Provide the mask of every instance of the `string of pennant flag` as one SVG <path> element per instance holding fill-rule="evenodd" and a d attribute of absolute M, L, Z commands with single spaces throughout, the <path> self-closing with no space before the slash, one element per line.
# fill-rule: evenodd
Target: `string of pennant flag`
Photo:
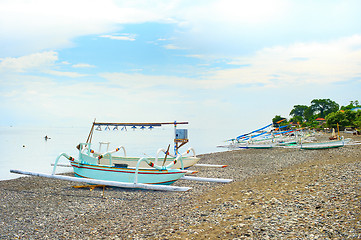
<path fill-rule="evenodd" d="M 154 128 L 154 126 L 139 126 L 138 125 L 139 129 L 143 130 L 149 128 L 147 129 L 151 129 L 150 130 Z M 102 131 L 102 129 L 101 125 L 98 125 L 95 129 L 95 130 L 100 131 Z M 123 126 L 122 126 L 120 130 L 123 131 L 127 131 L 127 126 Z M 109 130 L 109 131 L 111 130 L 110 126 L 105 126 L 104 130 L 106 131 Z M 129 127 L 133 130 L 137 129 L 137 126 L 128 126 Z M 112 130 L 119 130 L 118 127 L 119 126 L 114 126 Z"/>
<path fill-rule="evenodd" d="M 143 130 L 147 128 L 151 130 L 155 127 L 159 127 L 163 125 L 174 125 L 174 129 L 175 128 L 180 124 L 188 124 L 188 122 L 176 122 L 178 121 L 170 122 L 150 123 L 124 123 L 104 122 L 97 122 L 94 120 L 92 127 L 87 140 L 86 143 L 91 143 L 92 138 L 94 130 L 101 131 L 102 131 L 102 127 L 103 127 L 110 132 L 112 126 L 113 130 L 119 130 L 118 126 L 119 128 L 120 126 L 122 131 L 127 131 L 127 127 L 128 127 L 134 130 L 138 128 Z"/>

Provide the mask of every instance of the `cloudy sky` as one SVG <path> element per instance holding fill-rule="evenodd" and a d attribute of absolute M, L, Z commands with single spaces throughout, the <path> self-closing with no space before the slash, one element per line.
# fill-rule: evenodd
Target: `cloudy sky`
<path fill-rule="evenodd" d="M 361 100 L 361 0 L 321 0 L 317 1 L 301 0 L 258 0 L 248 1 L 238 0 L 139 0 L 60 0 L 0 0 L 0 96 L 1 126 L 18 125 L 37 125 L 88 126 L 96 118 L 100 121 L 137 121 L 189 121 L 193 127 L 215 129 L 229 128 L 238 133 L 268 124 L 275 115 L 287 117 L 294 105 L 309 105 L 312 99 L 329 98 L 344 106 L 353 100 Z"/>

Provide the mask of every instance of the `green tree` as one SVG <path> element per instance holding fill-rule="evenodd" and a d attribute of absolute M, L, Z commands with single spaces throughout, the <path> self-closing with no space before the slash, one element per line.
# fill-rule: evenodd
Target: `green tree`
<path fill-rule="evenodd" d="M 307 124 L 305 125 L 311 129 L 316 129 L 320 127 L 319 122 L 315 121 L 309 121 L 306 123 Z"/>
<path fill-rule="evenodd" d="M 308 107 L 304 112 L 304 117 L 307 122 L 311 122 L 316 119 L 316 116 L 313 115 L 313 111 L 311 107 Z"/>
<path fill-rule="evenodd" d="M 299 122 L 301 122 L 306 119 L 305 117 L 305 113 L 308 109 L 309 107 L 305 105 L 295 105 L 293 109 L 291 110 L 290 115 L 294 117 L 300 117 L 303 119 Z M 298 118 L 297 118 L 298 120 L 300 119 Z"/>
<path fill-rule="evenodd" d="M 310 107 L 313 113 L 313 116 L 316 112 L 318 115 L 318 116 L 323 118 L 329 114 L 335 112 L 337 112 L 339 109 L 339 104 L 329 99 L 315 99 L 311 101 L 311 105 Z"/>
<path fill-rule="evenodd" d="M 346 106 L 342 106 L 341 109 L 342 110 L 350 110 L 357 107 L 361 107 L 361 105 L 359 105 L 359 101 L 357 100 L 355 101 L 350 101 L 350 104 Z"/>
<path fill-rule="evenodd" d="M 356 112 L 355 121 L 354 119 L 353 124 L 356 128 L 361 129 L 361 112 L 360 110 Z"/>
<path fill-rule="evenodd" d="M 349 110 L 345 110 L 344 113 L 345 113 L 345 117 L 347 120 L 348 122 L 349 120 L 349 125 L 347 126 L 352 126 L 353 121 L 356 119 L 357 112 Z"/>
<path fill-rule="evenodd" d="M 350 110 L 345 110 L 347 111 L 340 111 L 331 113 L 326 116 L 326 123 L 328 127 L 332 128 L 336 128 L 337 126 L 338 123 L 340 128 L 342 131 L 345 127 L 352 126 L 352 121 L 354 121 L 354 118 L 355 114 L 352 114 Z"/>

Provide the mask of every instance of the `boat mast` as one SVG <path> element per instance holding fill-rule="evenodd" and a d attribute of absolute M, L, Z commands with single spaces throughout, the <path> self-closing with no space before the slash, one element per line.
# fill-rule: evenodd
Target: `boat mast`
<path fill-rule="evenodd" d="M 94 127 L 96 119 L 94 119 L 90 132 L 87 139 L 86 143 L 91 143 L 92 138 L 94 130 Z"/>

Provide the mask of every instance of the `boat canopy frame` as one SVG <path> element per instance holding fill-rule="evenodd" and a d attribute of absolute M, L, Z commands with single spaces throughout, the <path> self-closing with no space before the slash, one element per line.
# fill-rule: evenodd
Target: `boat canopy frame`
<path fill-rule="evenodd" d="M 163 125 L 174 125 L 174 151 L 175 155 L 179 155 L 178 149 L 187 143 L 188 143 L 189 139 L 177 139 L 176 136 L 176 129 L 177 125 L 183 125 L 190 124 L 187 122 L 176 122 L 178 121 L 170 122 L 155 122 L 151 123 L 147 122 L 141 123 L 143 122 L 122 122 L 118 123 L 114 122 L 96 122 L 96 120 L 94 120 L 89 134 L 86 143 L 91 143 L 95 127 L 96 126 L 112 126 L 116 127 L 121 126 L 125 127 L 128 126 L 136 127 L 134 126 L 149 127 L 159 127 Z"/>

